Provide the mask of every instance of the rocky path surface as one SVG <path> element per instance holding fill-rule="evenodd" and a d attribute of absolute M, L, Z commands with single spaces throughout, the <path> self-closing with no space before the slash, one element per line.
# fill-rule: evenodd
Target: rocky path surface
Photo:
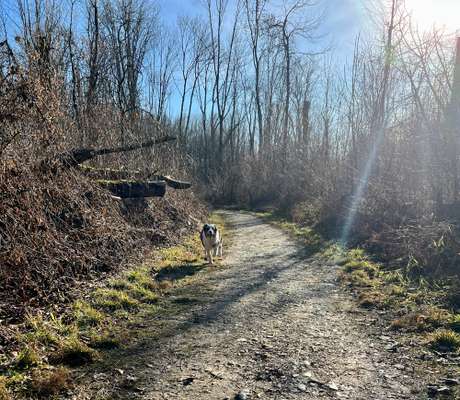
<path fill-rule="evenodd" d="M 301 246 L 282 231 L 247 213 L 223 211 L 232 227 L 232 245 L 224 249 L 224 265 L 206 271 L 195 283 L 178 288 L 163 302 L 165 312 L 146 321 L 141 328 L 151 333 L 125 350 L 119 351 L 86 383 L 85 394 L 75 394 L 74 398 L 115 399 L 313 399 L 425 399 L 427 384 L 435 377 L 428 363 L 417 358 L 382 327 L 376 315 L 356 308 L 350 295 L 341 289 L 337 281 L 338 267 L 328 266 L 305 253 Z"/>

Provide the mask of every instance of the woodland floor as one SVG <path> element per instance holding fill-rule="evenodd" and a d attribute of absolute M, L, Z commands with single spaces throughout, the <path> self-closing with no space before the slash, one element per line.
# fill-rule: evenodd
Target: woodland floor
<path fill-rule="evenodd" d="M 414 346 L 411 338 L 386 329 L 385 316 L 358 308 L 351 295 L 342 288 L 337 280 L 339 267 L 327 265 L 314 255 L 306 254 L 303 247 L 281 230 L 248 213 L 221 211 L 229 223 L 232 243 L 224 247 L 224 261 L 218 267 L 208 267 L 198 272 L 193 283 L 175 288 L 161 300 L 158 312 L 144 318 L 136 327 L 142 334 L 123 350 L 113 350 L 103 362 L 76 371 L 77 386 L 65 396 L 69 399 L 292 399 L 429 399 L 427 388 L 445 373 L 422 346 Z"/>

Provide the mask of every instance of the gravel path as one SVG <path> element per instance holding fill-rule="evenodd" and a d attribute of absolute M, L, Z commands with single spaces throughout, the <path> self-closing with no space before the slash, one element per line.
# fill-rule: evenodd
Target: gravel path
<path fill-rule="evenodd" d="M 164 300 L 164 313 L 145 321 L 141 328 L 152 333 L 125 351 L 117 353 L 86 387 L 87 398 L 134 399 L 324 399 L 424 399 L 427 385 L 434 378 L 428 364 L 414 356 L 407 345 L 402 346 L 392 334 L 383 328 L 377 315 L 356 308 L 349 294 L 342 290 L 337 282 L 338 267 L 323 265 L 315 257 L 309 258 L 298 244 L 282 231 L 247 213 L 222 211 L 232 227 L 232 246 L 224 249 L 224 262 L 222 266 L 209 269 L 193 284 L 179 288 Z M 101 381 L 111 382 L 102 386 Z"/>

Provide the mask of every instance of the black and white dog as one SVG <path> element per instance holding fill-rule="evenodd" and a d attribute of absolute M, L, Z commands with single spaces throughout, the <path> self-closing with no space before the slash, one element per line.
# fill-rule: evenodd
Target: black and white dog
<path fill-rule="evenodd" d="M 217 227 L 213 224 L 205 224 L 202 229 L 200 234 L 200 238 L 202 243 L 205 250 L 205 256 L 208 262 L 212 265 L 213 263 L 213 255 L 217 257 L 217 256 L 222 257 L 222 248 L 223 244 L 220 232 Z"/>

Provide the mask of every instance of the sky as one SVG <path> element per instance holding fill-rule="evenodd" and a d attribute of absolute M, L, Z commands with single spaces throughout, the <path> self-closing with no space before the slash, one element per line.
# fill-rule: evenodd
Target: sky
<path fill-rule="evenodd" d="M 334 50 L 338 56 L 346 56 L 352 52 L 354 40 L 358 34 L 370 30 L 370 20 L 368 10 L 371 4 L 378 0 L 316 0 L 325 11 L 325 16 L 321 31 L 324 43 L 333 44 Z M 407 8 L 415 21 L 423 29 L 428 29 L 434 25 L 438 27 L 444 27 L 449 31 L 460 30 L 460 0 L 406 0 Z M 147 0 L 160 6 L 162 16 L 165 23 L 173 23 L 181 15 L 195 15 L 203 13 L 205 0 Z M 13 14 L 16 7 L 16 0 L 0 0 L 0 10 L 7 14 L 6 23 L 10 34 L 14 34 L 15 27 Z M 281 4 L 283 0 L 271 0 L 272 5 Z M 237 0 L 229 0 L 230 8 Z M 69 2 L 69 0 L 63 0 L 62 3 Z"/>
<path fill-rule="evenodd" d="M 347 60 L 351 60 L 355 39 L 359 34 L 365 38 L 372 32 L 372 20 L 369 15 L 369 9 L 378 1 L 388 2 L 390 0 L 310 0 L 319 2 L 318 8 L 324 10 L 324 19 L 322 23 L 320 33 L 322 38 L 319 43 L 312 45 L 311 43 L 299 44 L 306 51 L 310 50 L 314 52 L 322 48 L 331 48 L 332 59 L 338 67 L 343 66 Z M 407 11 L 411 14 L 414 22 L 423 30 L 428 30 L 434 26 L 438 28 L 444 28 L 449 32 L 460 31 L 460 0 L 406 0 Z M 146 0 L 160 6 L 160 14 L 164 23 L 173 25 L 179 16 L 188 15 L 193 16 L 205 13 L 205 0 Z M 17 7 L 17 0 L 0 0 L 0 14 L 6 15 L 6 24 L 9 35 L 14 36 L 16 29 L 15 24 L 14 11 Z M 285 0 L 270 0 L 271 7 L 279 6 Z M 228 0 L 230 11 L 234 8 L 237 0 Z M 70 0 L 62 0 L 62 4 L 70 4 Z M 2 32 L 0 27 L 0 40 Z M 35 0 L 27 0 L 31 2 Z"/>
<path fill-rule="evenodd" d="M 328 44 L 332 43 L 336 54 L 345 57 L 352 54 L 355 39 L 358 34 L 365 34 L 372 30 L 369 8 L 378 0 L 316 0 L 325 10 L 325 16 L 321 32 L 324 36 L 324 42 Z M 429 30 L 434 26 L 445 29 L 449 32 L 460 31 L 460 0 L 406 0 L 407 11 L 412 15 L 413 20 L 421 30 Z M 167 20 L 174 21 L 177 16 L 183 14 L 196 15 L 203 11 L 203 0 L 158 0 L 163 14 Z M 271 2 L 280 4 L 282 0 L 271 0 Z M 229 0 L 232 4 L 236 0 Z"/>

